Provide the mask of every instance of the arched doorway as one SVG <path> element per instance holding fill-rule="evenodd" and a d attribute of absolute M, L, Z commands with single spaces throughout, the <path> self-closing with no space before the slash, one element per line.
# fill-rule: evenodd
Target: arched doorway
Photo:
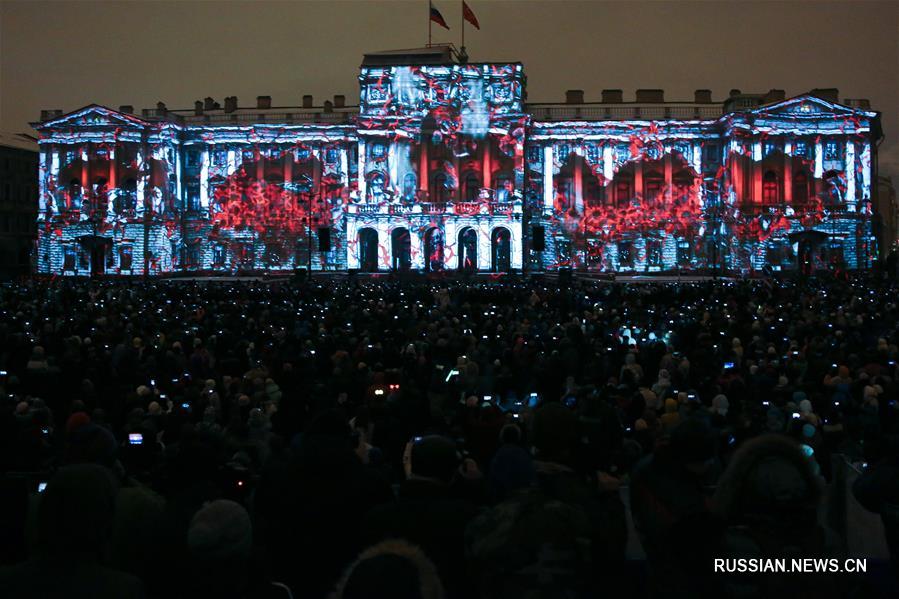
<path fill-rule="evenodd" d="M 470 227 L 465 227 L 460 232 L 458 238 L 458 270 L 471 271 L 477 270 L 477 255 L 478 235 L 476 230 Z"/>
<path fill-rule="evenodd" d="M 508 229 L 501 227 L 496 227 L 491 234 L 491 249 L 492 257 L 491 266 L 493 272 L 509 272 L 511 269 L 511 235 Z"/>
<path fill-rule="evenodd" d="M 438 271 L 442 270 L 444 265 L 443 260 L 444 249 L 443 234 L 439 229 L 435 227 L 427 231 L 424 238 L 424 245 L 425 259 L 424 263 L 426 271 Z"/>
<path fill-rule="evenodd" d="M 411 239 L 408 229 L 401 227 L 392 230 L 391 236 L 392 269 L 396 270 L 408 270 L 411 266 Z"/>
<path fill-rule="evenodd" d="M 363 228 L 358 233 L 358 245 L 360 269 L 363 272 L 376 272 L 378 269 L 378 239 L 377 232 L 370 228 Z"/>

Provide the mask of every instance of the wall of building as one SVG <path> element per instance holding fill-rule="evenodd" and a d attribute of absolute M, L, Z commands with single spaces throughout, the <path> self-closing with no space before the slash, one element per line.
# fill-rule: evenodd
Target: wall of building
<path fill-rule="evenodd" d="M 835 266 L 866 269 L 876 260 L 878 244 L 873 241 L 872 154 L 876 114 L 809 96 L 750 105 L 706 119 L 697 108 L 686 118 L 595 120 L 533 119 L 524 106 L 524 75 L 519 63 L 362 67 L 359 112 L 353 123 L 281 123 L 263 114 L 259 122 L 192 123 L 164 114 L 142 119 L 95 105 L 36 125 L 41 134 L 38 272 L 61 274 L 119 274 L 312 270 L 470 269 L 482 271 L 574 269 L 627 272 L 783 269 Z"/>

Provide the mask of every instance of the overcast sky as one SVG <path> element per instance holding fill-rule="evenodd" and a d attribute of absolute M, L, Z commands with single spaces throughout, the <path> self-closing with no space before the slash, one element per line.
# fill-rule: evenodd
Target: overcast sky
<path fill-rule="evenodd" d="M 27 123 L 38 118 L 41 109 L 57 108 L 69 111 L 90 103 L 151 107 L 162 100 L 171 108 L 189 108 L 197 98 L 237 95 L 241 105 L 252 105 L 257 95 L 273 95 L 273 105 L 298 105 L 303 94 L 314 94 L 317 103 L 335 94 L 345 94 L 354 104 L 358 96 L 356 74 L 363 52 L 423 45 L 427 40 L 427 0 L 149 1 L 112 2 L 0 0 L 0 130 L 33 133 Z M 690 100 L 695 88 L 710 88 L 718 101 L 734 88 L 753 93 L 781 87 L 791 96 L 816 87 L 839 87 L 841 98 L 870 98 L 873 108 L 882 112 L 886 139 L 881 147 L 881 174 L 899 174 L 899 1 L 750 1 L 746 0 L 666 1 L 467 0 L 482 25 L 480 32 L 466 27 L 466 42 L 472 61 L 517 60 L 525 64 L 529 101 L 563 101 L 566 88 L 583 88 L 587 101 L 598 100 L 602 88 L 622 88 L 628 101 L 636 88 L 663 88 L 669 100 Z M 434 41 L 460 42 L 461 1 L 433 0 L 453 30 L 434 29 Z"/>

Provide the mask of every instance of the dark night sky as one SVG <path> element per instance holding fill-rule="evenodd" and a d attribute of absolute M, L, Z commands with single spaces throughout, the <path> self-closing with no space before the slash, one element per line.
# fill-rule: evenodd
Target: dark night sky
<path fill-rule="evenodd" d="M 298 105 L 303 93 L 313 93 L 317 103 L 339 92 L 355 103 L 358 96 L 356 70 L 365 51 L 421 46 L 427 41 L 427 1 L 208 1 L 56 2 L 0 0 L 0 129 L 17 132 L 31 131 L 27 123 L 38 118 L 40 109 L 57 108 L 69 111 L 90 103 L 152 107 L 161 99 L 171 108 L 190 108 L 195 98 L 237 95 L 242 105 L 252 105 L 257 95 L 272 95 L 274 105 Z M 468 0 L 481 23 L 481 31 L 465 28 L 471 60 L 520 60 L 525 64 L 530 101 L 562 101 L 567 88 L 584 88 L 587 100 L 598 100 L 602 88 L 622 88 L 628 101 L 636 88 L 665 88 L 667 100 L 689 100 L 695 88 L 712 88 L 714 99 L 723 99 L 732 87 L 749 93 L 782 87 L 791 96 L 816 87 L 839 87 L 841 98 L 867 97 L 882 114 L 886 138 L 881 148 L 881 174 L 899 175 L 899 9 L 899 2 L 743 1 L 502 1 Z M 434 29 L 434 41 L 459 42 L 460 1 L 434 0 L 453 30 Z"/>

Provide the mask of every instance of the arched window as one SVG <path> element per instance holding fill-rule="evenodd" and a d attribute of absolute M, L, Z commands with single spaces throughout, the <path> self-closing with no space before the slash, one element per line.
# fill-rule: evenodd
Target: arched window
<path fill-rule="evenodd" d="M 70 180 L 68 187 L 67 202 L 66 208 L 72 210 L 76 210 L 80 208 L 82 192 L 80 181 L 77 177 Z"/>
<path fill-rule="evenodd" d="M 493 181 L 495 192 L 494 199 L 498 202 L 507 202 L 512 200 L 512 190 L 513 189 L 511 176 L 506 172 L 494 174 Z"/>
<path fill-rule="evenodd" d="M 792 190 L 792 201 L 794 204 L 803 205 L 808 202 L 809 194 L 809 186 L 808 177 L 804 171 L 798 171 L 793 175 Z"/>
<path fill-rule="evenodd" d="M 644 201 L 654 203 L 661 200 L 662 190 L 664 183 L 664 178 L 662 174 L 657 171 L 650 171 L 644 174 L 644 187 L 643 191 Z"/>
<path fill-rule="evenodd" d="M 466 202 L 477 202 L 480 191 L 480 181 L 477 173 L 470 171 L 466 174 L 464 182 L 464 197 Z"/>
<path fill-rule="evenodd" d="M 675 198 L 681 202 L 686 202 L 689 198 L 693 183 L 693 176 L 688 170 L 681 170 L 674 175 L 673 179 L 673 183 L 675 190 Z"/>
<path fill-rule="evenodd" d="M 845 194 L 845 182 L 843 177 L 838 171 L 829 171 L 824 174 L 826 201 L 831 204 L 838 204 L 843 201 Z"/>
<path fill-rule="evenodd" d="M 368 192 L 369 200 L 375 202 L 380 202 L 384 200 L 384 195 L 386 180 L 385 176 L 381 172 L 377 172 L 370 175 L 368 186 Z"/>
<path fill-rule="evenodd" d="M 408 173 L 404 176 L 403 183 L 403 196 L 405 200 L 410 201 L 415 199 L 417 188 L 417 181 L 415 173 Z"/>
<path fill-rule="evenodd" d="M 605 190 L 604 186 L 600 184 L 599 180 L 594 176 L 585 176 L 584 181 L 585 186 L 584 191 L 584 197 L 585 205 L 589 207 L 596 207 L 604 205 L 605 195 Z"/>
<path fill-rule="evenodd" d="M 615 201 L 618 206 L 623 206 L 628 204 L 633 200 L 634 194 L 634 183 L 633 174 L 629 172 L 621 172 L 616 176 L 615 183 Z"/>
<path fill-rule="evenodd" d="M 762 203 L 766 205 L 771 205 L 779 203 L 778 185 L 777 174 L 773 171 L 769 170 L 764 173 L 762 184 Z"/>
<path fill-rule="evenodd" d="M 449 194 L 448 183 L 449 179 L 446 173 L 441 172 L 435 175 L 432 188 L 434 201 L 438 203 L 442 203 L 447 202 L 450 196 Z"/>

